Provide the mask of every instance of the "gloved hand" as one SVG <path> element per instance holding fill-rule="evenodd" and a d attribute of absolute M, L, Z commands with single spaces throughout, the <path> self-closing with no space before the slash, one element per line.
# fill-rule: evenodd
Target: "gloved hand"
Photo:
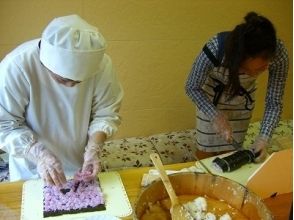
<path fill-rule="evenodd" d="M 45 183 L 58 186 L 61 187 L 66 183 L 66 178 L 63 171 L 61 162 L 59 160 L 56 156 L 41 143 L 37 143 L 33 145 L 32 145 L 28 151 L 26 155 L 27 158 L 33 162 L 35 162 L 37 166 L 37 170 L 40 176 L 44 181 Z"/>
<path fill-rule="evenodd" d="M 218 112 L 216 116 L 212 121 L 213 127 L 215 130 L 226 142 L 231 143 L 232 143 L 232 129 L 229 123 L 229 122 L 224 114 L 220 112 Z"/>
<path fill-rule="evenodd" d="M 82 176 L 84 181 L 90 181 L 96 178 L 96 177 L 98 173 L 101 169 L 100 160 L 99 158 L 101 154 L 102 148 L 104 144 L 105 143 L 96 143 L 92 140 L 90 139 L 86 147 L 84 155 L 84 161 L 81 173 Z"/>
<path fill-rule="evenodd" d="M 255 162 L 258 163 L 263 162 L 267 156 L 267 152 L 266 148 L 267 148 L 269 141 L 268 143 L 268 138 L 263 136 L 258 136 L 255 141 L 250 147 L 250 148 L 255 154 L 259 154 L 258 155 L 255 159 Z"/>

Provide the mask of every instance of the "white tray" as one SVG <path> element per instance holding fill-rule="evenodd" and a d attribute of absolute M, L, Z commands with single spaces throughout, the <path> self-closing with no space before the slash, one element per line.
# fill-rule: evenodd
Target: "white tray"
<path fill-rule="evenodd" d="M 41 220 L 39 219 L 54 220 L 85 220 L 89 219 L 106 220 L 108 215 L 111 220 L 115 218 L 109 216 L 123 217 L 128 216 L 132 214 L 132 209 L 124 187 L 119 174 L 116 172 L 106 172 L 104 173 L 99 173 L 98 175 L 102 191 L 104 195 L 106 203 L 106 210 L 102 211 L 88 212 L 84 213 L 72 214 L 67 214 L 59 216 L 43 218 L 43 180 L 30 180 L 25 182 L 23 186 L 22 200 L 21 211 L 21 220 Z"/>

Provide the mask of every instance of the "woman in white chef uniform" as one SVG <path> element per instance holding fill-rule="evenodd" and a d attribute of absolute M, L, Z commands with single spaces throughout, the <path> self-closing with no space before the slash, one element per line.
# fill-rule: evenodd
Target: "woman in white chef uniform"
<path fill-rule="evenodd" d="M 198 157 L 203 158 L 235 149 L 231 144 L 233 138 L 240 144 L 242 144 L 248 128 L 255 102 L 256 80 L 259 74 L 268 69 L 268 83 L 265 104 L 265 110 L 259 134 L 250 148 L 258 155 L 256 162 L 262 161 L 266 155 L 266 149 L 274 129 L 279 121 L 282 109 L 282 101 L 288 69 L 288 58 L 287 51 L 281 40 L 276 38 L 276 32 L 271 22 L 266 18 L 254 12 L 249 12 L 245 18 L 245 22 L 238 25 L 231 31 L 219 33 L 206 43 L 203 49 L 196 59 L 194 63 L 186 84 L 186 93 L 197 106 L 197 131 L 196 136 Z"/>
<path fill-rule="evenodd" d="M 97 28 L 89 24 L 77 15 L 71 15 L 53 19 L 45 29 L 41 38 L 27 42 L 19 46 L 6 56 L 0 64 L 0 145 L 9 155 L 10 181 L 23 180 L 41 177 L 45 182 L 60 186 L 66 182 L 65 175 L 72 175 L 81 168 L 86 180 L 94 179 L 100 169 L 99 160 L 99 155 L 102 149 L 104 141 L 115 133 L 120 122 L 120 118 L 118 114 L 123 95 L 123 91 L 114 71 L 110 57 L 105 53 L 106 43 L 103 37 L 99 32 Z"/>

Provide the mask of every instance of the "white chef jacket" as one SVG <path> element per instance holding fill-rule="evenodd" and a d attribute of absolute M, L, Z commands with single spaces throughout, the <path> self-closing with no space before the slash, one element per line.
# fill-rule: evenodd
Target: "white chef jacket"
<path fill-rule="evenodd" d="M 120 121 L 120 117 L 118 113 L 123 95 L 123 91 L 114 71 L 112 65 L 111 59 L 105 54 L 97 74 L 72 87 L 67 87 L 56 82 L 50 75 L 50 71 L 40 62 L 38 44 L 41 39 L 36 39 L 22 44 L 5 57 L 0 64 L 0 145 L 5 151 L 9 153 L 9 162 L 10 180 L 14 181 L 22 179 L 38 178 L 38 174 L 36 170 L 36 166 L 24 157 L 26 151 L 33 143 L 37 141 L 42 143 L 58 157 L 62 163 L 66 175 L 71 175 L 82 167 L 84 150 L 87 143 L 87 137 L 97 131 L 104 131 L 109 138 L 116 131 Z"/>

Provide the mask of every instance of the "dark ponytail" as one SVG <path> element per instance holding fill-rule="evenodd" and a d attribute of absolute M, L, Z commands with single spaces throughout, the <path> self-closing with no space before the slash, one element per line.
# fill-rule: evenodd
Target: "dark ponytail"
<path fill-rule="evenodd" d="M 276 33 L 273 25 L 268 19 L 253 12 L 249 12 L 244 18 L 245 22 L 238 25 L 230 33 L 227 38 L 225 42 L 225 54 L 224 65 L 229 71 L 229 77 L 228 90 L 231 98 L 239 94 L 240 84 L 238 70 L 239 72 L 240 65 L 245 59 L 249 58 L 262 57 L 268 59 L 274 55 L 276 47 Z"/>

